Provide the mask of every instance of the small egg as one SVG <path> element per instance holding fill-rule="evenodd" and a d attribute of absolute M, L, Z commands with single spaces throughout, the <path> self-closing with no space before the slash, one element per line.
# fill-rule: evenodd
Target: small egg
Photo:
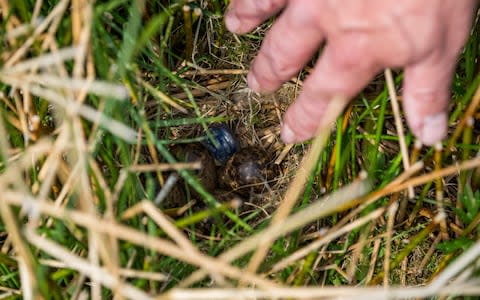
<path fill-rule="evenodd" d="M 254 147 L 247 147 L 238 152 L 228 161 L 220 175 L 221 176 L 220 180 L 222 185 L 230 188 L 239 193 L 247 194 L 251 190 L 258 192 L 263 191 L 265 187 L 264 183 L 269 179 L 270 175 L 266 165 L 267 154 L 258 148 Z"/>
<path fill-rule="evenodd" d="M 202 187 L 209 192 L 213 192 L 217 185 L 217 172 L 214 160 L 207 149 L 197 142 L 180 146 L 175 146 L 170 149 L 171 153 L 180 161 L 190 163 L 197 162 L 201 162 L 201 167 L 197 170 L 192 171 L 193 175 L 197 178 Z M 187 204 L 187 189 L 189 189 L 191 197 L 199 199 L 201 198 L 195 190 L 187 185 L 183 179 L 180 179 L 173 187 L 171 191 L 162 203 L 162 208 L 177 208 Z"/>
<path fill-rule="evenodd" d="M 217 177 L 216 168 L 214 160 L 210 154 L 206 149 L 201 146 L 197 144 L 192 144 L 185 148 L 185 162 L 195 162 L 199 161 L 201 163 L 201 167 L 195 174 L 204 188 L 208 191 L 213 191 L 217 184 Z"/>
<path fill-rule="evenodd" d="M 238 166 L 238 176 L 240 183 L 248 184 L 252 184 L 260 182 L 264 179 L 264 177 L 262 173 L 262 166 L 256 161 L 246 161 Z"/>
<path fill-rule="evenodd" d="M 224 165 L 239 149 L 239 143 L 236 137 L 232 131 L 228 127 L 223 124 L 214 124 L 209 126 L 209 130 L 215 142 L 215 144 L 205 133 L 206 139 L 204 145 L 215 159 L 220 165 Z"/>
<path fill-rule="evenodd" d="M 187 204 L 187 200 L 186 195 L 184 189 L 184 182 L 180 181 L 173 185 L 171 189 L 162 201 L 160 206 L 164 209 L 170 209 L 179 208 Z"/>

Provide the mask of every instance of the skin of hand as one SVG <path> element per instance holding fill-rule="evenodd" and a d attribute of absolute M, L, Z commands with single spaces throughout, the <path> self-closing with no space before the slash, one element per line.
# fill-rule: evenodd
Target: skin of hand
<path fill-rule="evenodd" d="M 301 142 L 313 137 L 326 119 L 324 114 L 329 103 L 334 96 L 341 96 L 350 99 L 360 92 L 379 72 L 388 67 L 404 69 L 403 94 L 403 105 L 408 125 L 416 137 L 427 146 L 443 140 L 447 132 L 447 109 L 452 78 L 458 56 L 468 36 L 476 0 L 401 0 L 232 0 L 225 17 L 226 26 L 232 33 L 243 34 L 251 31 L 271 16 L 280 13 L 265 37 L 261 49 L 252 64 L 248 77 L 248 84 L 254 92 L 272 93 L 284 82 L 295 76 L 323 45 L 323 50 L 313 70 L 303 85 L 303 89 L 297 100 L 288 109 L 284 117 L 281 134 L 282 140 L 287 143 Z"/>

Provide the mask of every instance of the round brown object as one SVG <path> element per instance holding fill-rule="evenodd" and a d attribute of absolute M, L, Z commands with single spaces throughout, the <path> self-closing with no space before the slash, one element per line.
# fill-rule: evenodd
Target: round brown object
<path fill-rule="evenodd" d="M 215 162 L 213 158 L 207 150 L 203 146 L 196 144 L 192 144 L 185 148 L 185 162 L 194 162 L 201 161 L 201 169 L 194 172 L 201 184 L 207 191 L 212 192 L 217 185 L 217 175 Z"/>
<path fill-rule="evenodd" d="M 227 163 L 220 175 L 220 181 L 222 186 L 229 188 L 240 194 L 247 194 L 251 191 L 259 193 L 265 190 L 267 181 L 272 178 L 273 173 L 267 169 L 267 162 L 268 155 L 262 150 L 256 147 L 247 147 L 236 153 Z"/>
<path fill-rule="evenodd" d="M 216 166 L 213 158 L 203 146 L 198 144 L 188 144 L 183 146 L 176 146 L 171 149 L 172 154 L 176 157 L 178 161 L 191 163 L 196 162 L 201 162 L 201 169 L 192 171 L 192 172 L 206 191 L 213 192 L 218 184 Z M 175 208 L 183 206 L 187 203 L 186 183 L 183 179 L 179 179 L 168 195 L 162 203 L 162 208 Z M 189 187 L 192 196 L 199 199 L 199 196 L 193 188 Z"/>

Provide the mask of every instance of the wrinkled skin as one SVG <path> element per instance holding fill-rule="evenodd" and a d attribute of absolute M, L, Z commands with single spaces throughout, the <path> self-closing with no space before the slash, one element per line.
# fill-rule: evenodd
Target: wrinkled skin
<path fill-rule="evenodd" d="M 447 131 L 447 109 L 452 78 L 458 56 L 467 38 L 471 24 L 476 0 L 405 0 L 399 1 L 387 0 L 233 0 L 225 17 L 226 27 L 232 32 L 243 34 L 252 30 L 274 14 L 281 13 L 265 37 L 261 49 L 253 62 L 248 78 L 249 87 L 257 92 L 271 92 L 300 71 L 325 42 L 325 47 L 313 71 L 305 81 L 301 95 L 289 108 L 284 117 L 281 136 L 285 143 L 301 142 L 314 136 L 325 118 L 324 114 L 332 96 L 341 96 L 351 99 L 365 87 L 373 77 L 387 67 L 404 68 L 403 95 L 403 106 L 408 124 L 416 137 L 426 145 L 431 145 L 443 139 Z"/>

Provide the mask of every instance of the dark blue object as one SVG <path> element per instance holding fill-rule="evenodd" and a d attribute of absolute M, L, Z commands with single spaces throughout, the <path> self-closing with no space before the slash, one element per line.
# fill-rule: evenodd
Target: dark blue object
<path fill-rule="evenodd" d="M 206 140 L 204 143 L 204 145 L 208 150 L 211 154 L 219 163 L 224 164 L 232 157 L 234 153 L 238 151 L 239 147 L 239 143 L 237 139 L 231 130 L 226 126 L 222 124 L 214 124 L 209 126 L 209 130 L 215 141 L 216 145 L 214 143 L 208 136 L 205 132 Z"/>

